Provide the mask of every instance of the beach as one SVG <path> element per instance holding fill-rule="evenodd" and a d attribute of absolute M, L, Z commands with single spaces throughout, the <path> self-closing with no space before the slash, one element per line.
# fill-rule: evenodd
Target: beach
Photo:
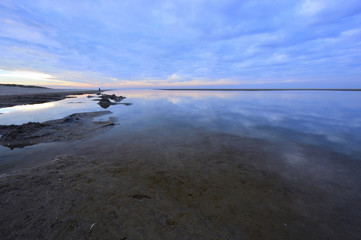
<path fill-rule="evenodd" d="M 77 95 L 89 93 L 95 93 L 99 90 L 85 90 L 63 89 L 56 89 L 33 87 L 28 87 L 5 85 L 0 85 L 0 108 L 9 107 L 19 105 L 44 103 L 48 102 L 61 100 L 72 95 Z"/>
<path fill-rule="evenodd" d="M 135 123 L 138 128 L 128 132 L 121 127 L 127 123 L 124 119 L 111 118 L 107 121 L 92 121 L 96 114 L 110 114 L 89 112 L 81 116 L 75 113 L 72 120 L 67 120 L 70 116 L 52 120 L 51 124 L 59 124 L 65 128 L 79 119 L 85 124 L 74 125 L 71 131 L 81 137 L 67 138 L 68 132 L 55 134 L 49 145 L 43 140 L 36 151 L 47 149 L 45 155 L 27 155 L 33 163 L 9 169 L 0 176 L 0 235 L 2 239 L 199 239 L 356 239 L 361 235 L 359 226 L 361 209 L 360 198 L 359 157 L 318 145 L 293 143 L 288 141 L 276 142 L 256 137 L 208 130 L 169 120 L 157 123 L 151 122 L 147 128 Z M 61 126 L 58 131 L 65 132 Z M 105 126 L 100 132 L 99 126 Z M 43 160 L 32 159 L 38 157 Z"/>

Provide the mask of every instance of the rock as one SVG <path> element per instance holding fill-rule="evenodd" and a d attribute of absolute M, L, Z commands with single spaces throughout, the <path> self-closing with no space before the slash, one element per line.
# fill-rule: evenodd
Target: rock
<path fill-rule="evenodd" d="M 101 98 L 99 101 L 99 103 L 111 103 L 109 99 L 105 98 Z"/>
<path fill-rule="evenodd" d="M 102 94 L 100 97 L 98 104 L 103 108 L 107 108 L 111 105 L 114 105 L 119 102 L 126 98 L 122 96 L 117 96 L 114 94 L 110 95 L 106 94 Z M 116 102 L 116 103 L 109 101 L 112 100 Z"/>
<path fill-rule="evenodd" d="M 112 104 L 109 99 L 103 98 L 101 98 L 98 103 L 101 107 L 106 109 L 107 108 Z"/>

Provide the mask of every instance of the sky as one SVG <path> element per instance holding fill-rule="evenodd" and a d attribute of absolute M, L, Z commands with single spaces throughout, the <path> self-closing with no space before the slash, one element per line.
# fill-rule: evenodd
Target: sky
<path fill-rule="evenodd" d="M 179 88 L 336 88 L 361 88 L 361 0 L 353 0 L 187 0 L 162 1 L 158 0 L 63 0 L 59 1 L 39 0 L 24 1 L 0 0 L 0 83 L 32 84 L 62 88 L 91 88 L 95 87 L 112 88 L 156 88 L 160 87 Z"/>

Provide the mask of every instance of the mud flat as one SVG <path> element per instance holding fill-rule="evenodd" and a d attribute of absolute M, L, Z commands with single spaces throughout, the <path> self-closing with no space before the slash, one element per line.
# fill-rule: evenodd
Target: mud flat
<path fill-rule="evenodd" d="M 305 155 L 305 163 L 294 160 L 282 151 L 284 147 L 262 140 L 217 133 L 197 131 L 193 129 L 176 129 L 172 132 L 161 129 L 154 130 L 125 136 L 116 141 L 102 137 L 102 143 L 97 139 L 85 142 L 83 146 L 79 146 L 75 154 L 61 155 L 40 166 L 3 175 L 0 179 L 0 235 L 2 239 L 180 239 L 210 240 L 214 239 L 357 239 L 360 235 L 360 185 L 357 176 L 360 169 L 358 165 L 346 168 L 341 161 L 355 161 L 346 156 L 310 146 L 301 146 L 297 153 Z M 327 164 L 314 164 L 313 158 L 325 161 L 333 160 Z"/>
<path fill-rule="evenodd" d="M 76 113 L 61 119 L 47 121 L 42 123 L 36 122 L 31 122 L 20 125 L 0 125 L 0 144 L 11 149 L 43 143 L 56 142 L 73 141 L 93 136 L 108 130 L 114 126 L 116 119 L 111 117 L 106 121 L 93 121 L 93 118 L 105 115 L 111 113 L 110 111 L 100 111 L 94 112 Z"/>

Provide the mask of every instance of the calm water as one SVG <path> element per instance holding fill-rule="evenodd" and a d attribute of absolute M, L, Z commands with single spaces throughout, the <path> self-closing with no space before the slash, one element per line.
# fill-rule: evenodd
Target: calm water
<path fill-rule="evenodd" d="M 111 193 L 124 192 L 115 198 L 129 200 L 129 191 L 155 192 L 151 200 L 160 194 L 165 203 L 174 203 L 167 211 L 163 204 L 153 210 L 154 218 L 143 221 L 149 214 L 142 215 L 142 220 L 135 225 L 145 223 L 143 232 L 161 233 L 149 227 L 164 226 L 154 221 L 164 215 L 188 212 L 190 220 L 198 219 L 194 227 L 195 232 L 205 222 L 202 235 L 213 228 L 216 232 L 221 229 L 235 237 L 223 239 L 240 239 L 243 233 L 237 233 L 238 229 L 246 228 L 251 239 L 287 239 L 358 239 L 361 233 L 361 114 L 361 94 L 357 92 L 325 92 L 309 91 L 265 92 L 212 92 L 141 90 L 119 90 L 110 92 L 128 97 L 122 101 L 132 105 L 113 105 L 106 109 L 113 112 L 100 118 L 105 120 L 112 116 L 117 118 L 117 124 L 111 130 L 96 136 L 71 142 L 58 142 L 29 146 L 12 150 L 6 147 L 0 146 L 0 174 L 36 165 L 53 159 L 59 155 L 83 156 L 90 171 L 84 165 L 82 170 L 95 179 L 92 183 L 86 181 L 85 188 L 92 186 L 90 193 L 107 187 Z M 86 95 L 57 102 L 0 109 L 0 124 L 20 124 L 32 121 L 44 121 L 62 118 L 73 113 L 104 110 L 91 98 Z M 128 219 L 138 219 L 138 208 L 127 211 L 134 205 L 130 204 L 123 208 L 119 208 Z M 101 197 L 90 210 L 90 214 L 100 206 L 113 208 Z M 78 175 L 70 173 L 75 169 L 71 167 L 67 171 L 69 179 L 75 179 Z M 84 176 L 80 175 L 80 179 L 73 184 L 80 184 Z M 149 209 L 154 205 L 145 208 L 144 213 L 149 213 Z M 179 225 L 180 230 L 188 224 L 188 219 L 184 225 Z M 129 182 L 119 180 L 129 176 Z M 169 236 L 176 233 L 170 227 Z M 116 221 L 113 229 L 119 229 Z M 108 211 L 101 210 L 105 217 Z M 129 225 L 129 229 L 133 230 L 135 226 Z M 182 207 L 176 208 L 181 201 Z"/>
<path fill-rule="evenodd" d="M 339 152 L 355 155 L 360 154 L 361 142 L 361 94 L 357 92 L 325 92 L 309 91 L 265 92 L 209 92 L 146 90 L 119 90 L 110 92 L 128 97 L 122 102 L 132 103 L 132 106 L 120 105 L 110 106 L 107 110 L 113 111 L 111 115 L 119 118 L 119 125 L 111 130 L 112 136 L 120 138 L 124 134 L 147 129 L 166 128 L 170 129 L 185 126 L 205 130 L 266 139 L 279 142 L 296 142 L 327 147 Z M 86 95 L 75 98 L 66 99 L 61 101 L 34 105 L 18 106 L 0 109 L 0 124 L 22 124 L 30 121 L 41 122 L 54 119 L 58 119 L 77 112 L 99 111 L 104 110 L 92 99 Z M 15 163 L 17 155 L 36 149 L 40 151 L 58 143 L 54 143 L 11 150 L 5 147 L 0 146 L 0 166 L 9 160 Z M 76 147 L 77 141 L 71 145 Z M 109 114 L 102 118 L 109 118 Z"/>
<path fill-rule="evenodd" d="M 110 92 L 128 97 L 122 102 L 132 103 L 132 106 L 120 105 L 110 106 L 107 110 L 113 111 L 111 115 L 119 118 L 119 124 L 108 133 L 115 138 L 121 138 L 125 134 L 148 129 L 166 128 L 170 129 L 185 126 L 205 130 L 266 139 L 279 142 L 296 142 L 327 147 L 340 152 L 359 156 L 361 147 L 361 94 L 357 92 L 325 92 L 309 91 L 265 92 L 209 92 L 146 90 L 119 90 Z M 34 105 L 18 106 L 0 109 L 0 124 L 22 124 L 31 121 L 41 122 L 54 119 L 58 119 L 77 112 L 99 111 L 103 110 L 93 99 L 84 95 L 79 97 L 67 99 L 61 101 Z M 51 144 L 43 144 L 13 150 L 0 146 L 0 166 L 2 171 L 10 166 L 14 167 L 19 156 L 30 153 L 42 155 L 48 148 L 52 149 L 56 144 L 63 145 L 67 143 L 55 143 Z M 77 142 L 71 144 L 73 149 L 77 147 Z"/>

